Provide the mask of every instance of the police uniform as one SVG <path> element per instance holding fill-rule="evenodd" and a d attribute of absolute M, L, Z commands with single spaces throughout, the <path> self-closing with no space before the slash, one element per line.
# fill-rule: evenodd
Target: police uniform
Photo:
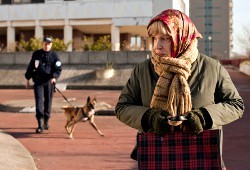
<path fill-rule="evenodd" d="M 51 84 L 51 79 L 54 78 L 58 79 L 61 73 L 62 68 L 61 67 L 61 62 L 58 55 L 55 52 L 51 51 L 45 51 L 41 49 L 36 51 L 32 54 L 32 57 L 26 71 L 25 76 L 27 80 L 31 79 L 32 77 L 34 84 L 34 90 L 36 106 L 36 117 L 38 121 L 39 126 L 40 126 L 43 120 L 47 123 L 50 117 L 52 101 L 54 90 L 54 84 Z"/>

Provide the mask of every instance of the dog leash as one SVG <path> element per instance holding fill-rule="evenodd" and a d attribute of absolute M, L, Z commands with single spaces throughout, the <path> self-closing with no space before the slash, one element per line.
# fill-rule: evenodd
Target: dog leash
<path fill-rule="evenodd" d="M 62 96 L 67 102 L 68 103 L 73 107 L 73 106 L 68 100 L 62 93 L 56 86 L 55 82 L 54 85 L 54 87 Z"/>

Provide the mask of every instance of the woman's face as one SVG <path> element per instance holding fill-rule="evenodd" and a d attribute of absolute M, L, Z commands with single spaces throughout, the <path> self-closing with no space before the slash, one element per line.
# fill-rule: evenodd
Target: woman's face
<path fill-rule="evenodd" d="M 152 36 L 153 40 L 153 48 L 157 55 L 161 56 L 168 55 L 166 56 L 171 57 L 171 36 L 168 35 L 156 34 Z"/>

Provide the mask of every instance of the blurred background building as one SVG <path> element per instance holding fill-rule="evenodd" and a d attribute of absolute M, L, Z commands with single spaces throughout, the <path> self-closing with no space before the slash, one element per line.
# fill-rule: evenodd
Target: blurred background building
<path fill-rule="evenodd" d="M 233 34 L 232 10 L 233 4 L 232 0 L 190 0 L 190 17 L 195 24 L 200 33 L 202 34 L 203 38 L 199 40 L 198 49 L 199 47 L 200 52 L 219 59 L 231 58 L 232 54 L 233 43 L 233 39 L 232 32 Z"/>
<path fill-rule="evenodd" d="M 230 58 L 233 44 L 232 31 L 232 0 L 164 0 L 0 0 L 0 44 L 9 52 L 16 51 L 16 42 L 20 41 L 22 35 L 26 41 L 33 37 L 40 38 L 46 35 L 55 38 L 63 39 L 65 43 L 72 42 L 68 47 L 66 51 L 72 51 L 76 50 L 84 36 L 92 36 L 96 39 L 101 36 L 106 35 L 111 35 L 112 51 L 118 51 L 126 49 L 133 50 L 151 50 L 151 45 L 150 41 L 147 37 L 146 26 L 151 18 L 163 10 L 170 8 L 178 9 L 189 15 L 203 36 L 199 41 L 199 47 L 200 52 L 219 59 Z"/>
<path fill-rule="evenodd" d="M 12 52 L 16 50 L 16 42 L 20 40 L 22 35 L 27 40 L 33 37 L 40 38 L 46 35 L 55 38 L 63 39 L 65 43 L 74 42 L 68 47 L 67 51 L 73 51 L 78 41 L 79 43 L 84 36 L 92 36 L 96 37 L 104 35 L 111 35 L 112 51 L 118 51 L 126 46 L 130 46 L 130 50 L 150 50 L 151 46 L 147 37 L 146 26 L 151 18 L 163 10 L 170 8 L 178 9 L 188 14 L 188 1 L 182 0 L 99 0 L 0 0 L 0 43 L 6 46 L 6 52 Z"/>

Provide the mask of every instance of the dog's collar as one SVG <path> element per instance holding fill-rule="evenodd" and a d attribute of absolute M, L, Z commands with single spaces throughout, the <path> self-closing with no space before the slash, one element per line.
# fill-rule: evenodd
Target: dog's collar
<path fill-rule="evenodd" d="M 91 116 L 95 114 L 94 106 L 91 104 L 93 107 L 94 108 L 91 108 L 87 106 L 90 110 L 91 112 L 90 116 L 91 114 Z M 86 117 L 89 118 L 87 114 L 85 112 L 83 108 L 81 108 L 82 115 L 83 115 L 85 119 Z"/>
<path fill-rule="evenodd" d="M 86 113 L 85 113 L 83 108 L 81 108 L 82 115 L 85 117 L 87 117 Z"/>

